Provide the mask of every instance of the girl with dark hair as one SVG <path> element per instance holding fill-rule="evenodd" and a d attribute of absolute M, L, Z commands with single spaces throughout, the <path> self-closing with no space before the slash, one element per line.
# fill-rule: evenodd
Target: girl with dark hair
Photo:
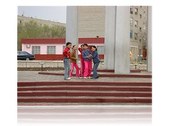
<path fill-rule="evenodd" d="M 64 62 L 63 60 L 64 64 L 64 80 L 69 80 L 72 78 L 69 77 L 70 65 L 70 60 L 69 62 L 70 56 L 70 49 L 72 45 L 72 43 L 71 42 L 67 42 L 66 44 L 66 48 L 64 49 L 63 54 Z"/>
<path fill-rule="evenodd" d="M 91 73 L 90 65 L 91 59 L 92 58 L 91 51 L 89 49 L 88 44 L 84 44 L 84 49 L 82 53 L 83 61 L 84 59 L 84 79 L 90 78 L 88 79 L 92 78 L 90 77 Z"/>
<path fill-rule="evenodd" d="M 99 65 L 100 61 L 99 56 L 97 51 L 97 47 L 96 46 L 92 46 L 91 49 L 92 53 L 93 65 L 94 63 L 93 68 L 93 79 L 97 79 L 99 77 L 97 73 L 97 69 Z"/>

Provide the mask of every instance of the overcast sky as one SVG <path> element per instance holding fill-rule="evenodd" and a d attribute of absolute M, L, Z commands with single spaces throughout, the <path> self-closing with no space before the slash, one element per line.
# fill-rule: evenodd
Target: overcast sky
<path fill-rule="evenodd" d="M 18 6 L 18 15 L 22 15 L 23 14 L 25 16 L 30 17 L 43 19 L 48 20 L 55 21 L 59 22 L 66 23 L 66 6 Z"/>

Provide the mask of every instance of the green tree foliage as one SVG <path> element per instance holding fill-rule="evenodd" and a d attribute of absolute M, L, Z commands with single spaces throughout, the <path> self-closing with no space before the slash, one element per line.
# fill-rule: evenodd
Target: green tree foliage
<path fill-rule="evenodd" d="M 22 46 L 21 48 L 21 39 L 24 38 L 65 38 L 66 32 L 66 28 L 64 26 L 60 26 L 54 25 L 55 26 L 41 25 L 39 24 L 35 21 L 31 21 L 23 23 L 19 22 L 18 25 L 17 29 L 18 35 L 18 50 L 21 50 Z"/>

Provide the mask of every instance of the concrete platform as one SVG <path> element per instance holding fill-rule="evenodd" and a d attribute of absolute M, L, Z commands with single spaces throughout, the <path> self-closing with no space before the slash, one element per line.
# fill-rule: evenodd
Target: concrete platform
<path fill-rule="evenodd" d="M 43 70 L 44 74 L 38 74 L 43 71 L 18 71 L 18 82 L 56 82 L 65 81 L 63 76 L 61 75 L 62 74 L 63 71 L 44 71 Z M 114 76 L 110 77 L 101 77 L 98 79 L 92 80 L 94 79 L 82 79 L 74 77 L 73 76 L 71 80 L 68 81 L 87 82 L 152 82 L 151 73 L 143 72 L 139 72 L 141 73 L 132 73 L 128 75 L 129 77 L 123 77 L 119 76 L 119 77 Z M 135 77 L 135 75 L 141 76 L 139 79 L 139 77 Z M 148 76 L 147 78 L 143 77 L 142 78 L 143 74 L 144 76 Z M 112 73 L 108 72 L 107 75 L 112 74 Z M 102 75 L 102 72 L 98 73 L 100 74 L 101 73 Z M 105 71 L 104 74 L 106 74 Z M 59 75 L 58 75 L 56 74 L 61 74 Z M 131 75 L 133 75 L 133 76 L 129 76 Z"/>

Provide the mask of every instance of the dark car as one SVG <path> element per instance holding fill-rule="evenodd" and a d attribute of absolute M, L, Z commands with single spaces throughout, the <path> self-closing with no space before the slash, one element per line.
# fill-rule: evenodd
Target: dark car
<path fill-rule="evenodd" d="M 20 60 L 34 60 L 35 58 L 35 56 L 25 51 L 18 51 L 17 54 L 17 59 Z"/>

